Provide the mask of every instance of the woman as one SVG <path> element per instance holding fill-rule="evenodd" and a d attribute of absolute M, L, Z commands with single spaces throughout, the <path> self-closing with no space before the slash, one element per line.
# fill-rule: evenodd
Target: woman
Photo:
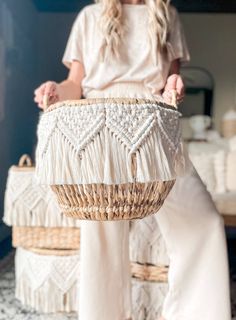
<path fill-rule="evenodd" d="M 96 97 L 144 97 L 161 100 L 170 103 L 172 89 L 176 89 L 178 103 L 184 96 L 184 86 L 179 73 L 180 64 L 189 60 L 189 55 L 184 36 L 177 12 L 166 0 L 147 0 L 143 3 L 137 0 L 124 1 L 118 0 L 101 0 L 96 4 L 86 6 L 79 14 L 73 26 L 62 62 L 70 69 L 68 78 L 59 84 L 51 81 L 42 84 L 35 92 L 35 100 L 42 109 L 45 96 L 50 105 L 60 100 Z M 166 243 L 170 259 L 169 279 L 169 290 L 163 306 L 162 319 L 169 320 L 230 320 L 229 278 L 225 236 L 223 220 L 216 210 L 209 195 L 196 172 L 186 157 L 186 161 L 190 164 L 186 175 L 178 178 L 162 209 L 155 215 Z M 128 239 L 129 235 L 129 222 L 125 221 L 105 222 L 81 221 L 81 266 L 80 271 L 79 320 L 126 320 L 132 318 Z"/>

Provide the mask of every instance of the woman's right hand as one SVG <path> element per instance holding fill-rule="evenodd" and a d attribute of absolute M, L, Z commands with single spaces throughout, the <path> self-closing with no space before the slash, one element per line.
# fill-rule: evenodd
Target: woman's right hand
<path fill-rule="evenodd" d="M 38 105 L 39 108 L 44 109 L 50 105 L 55 103 L 59 101 L 60 99 L 60 89 L 59 84 L 53 81 L 47 81 L 39 86 L 34 92 L 34 100 Z"/>

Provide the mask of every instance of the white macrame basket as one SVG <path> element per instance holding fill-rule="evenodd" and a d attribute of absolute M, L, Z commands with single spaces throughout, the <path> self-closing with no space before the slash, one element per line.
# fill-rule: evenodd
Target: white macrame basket
<path fill-rule="evenodd" d="M 58 205 L 54 194 L 49 186 L 39 185 L 36 183 L 35 174 L 35 168 L 32 163 L 32 161 L 28 155 L 23 155 L 19 161 L 18 166 L 13 166 L 9 169 L 5 194 L 4 209 L 4 215 L 3 220 L 8 226 L 27 227 L 79 227 L 79 220 L 75 220 L 67 217 L 62 213 Z"/>
<path fill-rule="evenodd" d="M 79 253 L 75 251 L 49 250 L 42 250 L 36 253 L 22 248 L 16 248 L 15 263 L 16 284 L 15 295 L 18 300 L 19 299 L 22 304 L 33 308 L 38 311 L 45 313 L 69 312 L 77 312 L 79 304 L 78 302 L 79 282 Z"/>
<path fill-rule="evenodd" d="M 142 218 L 158 211 L 174 184 L 176 177 L 183 172 L 185 167 L 179 120 L 180 114 L 175 107 L 149 99 L 121 98 L 91 98 L 72 101 L 64 101 L 50 106 L 41 116 L 38 127 L 38 143 L 36 155 L 36 173 L 39 183 L 43 185 L 51 185 L 56 195 L 62 211 L 68 216 L 80 219 L 99 220 L 126 220 Z"/>
<path fill-rule="evenodd" d="M 156 320 L 161 316 L 163 303 L 168 290 L 168 269 L 170 261 L 167 252 L 166 244 L 165 243 L 156 220 L 153 215 L 144 219 L 140 220 L 131 221 L 130 226 L 130 253 L 132 282 L 132 293 L 133 311 L 134 319 L 141 320 L 147 319 L 150 320 Z"/>

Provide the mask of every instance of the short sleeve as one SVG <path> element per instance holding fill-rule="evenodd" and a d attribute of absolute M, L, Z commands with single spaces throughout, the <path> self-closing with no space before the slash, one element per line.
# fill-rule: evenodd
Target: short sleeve
<path fill-rule="evenodd" d="M 167 43 L 168 58 L 172 61 L 180 58 L 181 64 L 184 64 L 190 61 L 190 55 L 186 40 L 185 34 L 183 28 L 183 26 L 180 20 L 178 11 L 172 6 L 171 5 L 170 12 L 170 28 Z"/>
<path fill-rule="evenodd" d="M 83 63 L 83 47 L 84 27 L 84 10 L 81 10 L 74 22 L 69 36 L 64 54 L 62 59 L 62 63 L 67 67 L 70 68 L 73 61 L 76 60 L 82 63 Z"/>

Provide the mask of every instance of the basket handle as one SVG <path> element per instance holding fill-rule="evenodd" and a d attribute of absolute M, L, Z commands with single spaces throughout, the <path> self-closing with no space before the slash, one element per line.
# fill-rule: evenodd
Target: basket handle
<path fill-rule="evenodd" d="M 32 161 L 32 160 L 29 155 L 25 154 L 24 155 L 23 154 L 19 160 L 18 166 L 21 167 L 31 167 L 33 166 Z"/>
<path fill-rule="evenodd" d="M 49 99 L 48 95 L 44 95 L 43 98 L 43 109 L 46 110 L 49 106 Z"/>
<path fill-rule="evenodd" d="M 172 89 L 171 92 L 172 97 L 171 100 L 171 105 L 177 109 L 178 108 L 177 103 L 177 90 L 176 89 Z"/>

